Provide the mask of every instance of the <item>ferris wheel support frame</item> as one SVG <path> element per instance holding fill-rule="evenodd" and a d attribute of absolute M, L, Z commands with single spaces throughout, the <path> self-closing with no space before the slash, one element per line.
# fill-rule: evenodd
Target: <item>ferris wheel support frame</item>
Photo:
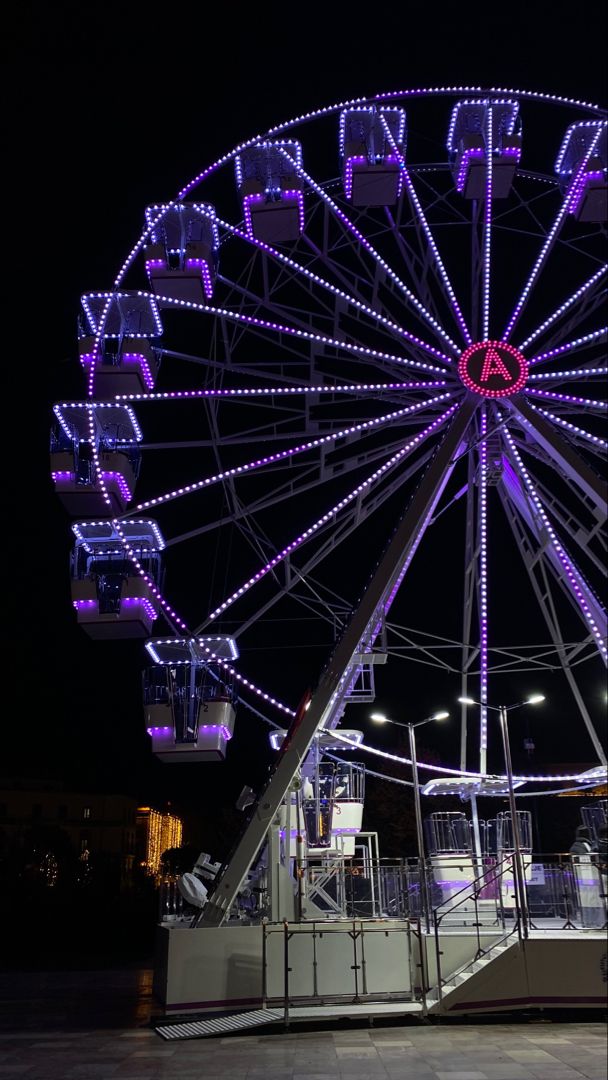
<path fill-rule="evenodd" d="M 452 473 L 461 443 L 477 406 L 471 395 L 464 402 L 450 425 L 434 459 L 430 464 L 385 553 L 339 642 L 307 709 L 289 730 L 268 784 L 257 800 L 255 813 L 245 827 L 229 861 L 217 877 L 214 891 L 193 926 L 219 926 L 225 920 L 274 818 L 319 728 L 335 726 L 342 714 L 344 698 L 352 681 L 356 654 L 369 650 L 382 623 L 384 614 L 397 591 L 430 517 Z"/>

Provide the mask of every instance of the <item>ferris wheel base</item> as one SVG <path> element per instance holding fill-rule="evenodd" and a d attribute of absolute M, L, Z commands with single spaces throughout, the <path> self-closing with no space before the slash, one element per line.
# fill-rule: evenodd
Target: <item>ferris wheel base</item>
<path fill-rule="evenodd" d="M 514 933 L 506 938 L 497 930 L 480 931 L 482 956 L 476 959 L 478 944 L 475 930 L 439 932 L 442 990 L 439 994 L 433 935 L 418 938 L 405 920 L 355 920 L 288 924 L 288 984 L 285 996 L 286 930 L 284 923 L 194 929 L 186 925 L 159 925 L 153 991 L 166 1019 L 214 1013 L 215 1017 L 258 1009 L 278 1009 L 292 1021 L 312 1018 L 311 1009 L 318 1007 L 319 1019 L 332 1018 L 322 1015 L 331 1004 L 347 1014 L 349 1005 L 358 1013 L 394 1012 L 398 1002 L 405 1013 L 415 1006 L 423 1015 L 460 1015 L 572 1008 L 595 1010 L 606 1006 L 606 940 L 604 930 L 531 930 L 529 938 L 520 943 Z M 430 988 L 424 996 L 419 985 L 420 939 L 425 946 Z M 194 1037 L 190 1034 L 162 1034 L 166 1037 Z"/>

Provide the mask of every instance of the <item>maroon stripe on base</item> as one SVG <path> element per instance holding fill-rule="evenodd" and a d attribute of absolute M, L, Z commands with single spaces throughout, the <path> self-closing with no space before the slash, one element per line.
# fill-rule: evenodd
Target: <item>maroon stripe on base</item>
<path fill-rule="evenodd" d="M 216 1000 L 192 1002 L 182 1002 L 175 1004 L 167 1004 L 164 1006 L 166 1011 L 174 1010 L 185 1011 L 193 1009 L 234 1006 L 239 1007 L 243 1005 L 262 1005 L 264 999 L 260 998 L 231 999 L 225 1000 Z"/>
<path fill-rule="evenodd" d="M 544 997 L 530 997 L 495 999 L 479 1002 L 461 1002 L 453 1005 L 447 1011 L 456 1011 L 466 1009 L 485 1009 L 502 1006 L 525 1005 L 555 1005 L 582 1004 L 606 1005 L 607 997 L 597 996 L 546 996 Z"/>

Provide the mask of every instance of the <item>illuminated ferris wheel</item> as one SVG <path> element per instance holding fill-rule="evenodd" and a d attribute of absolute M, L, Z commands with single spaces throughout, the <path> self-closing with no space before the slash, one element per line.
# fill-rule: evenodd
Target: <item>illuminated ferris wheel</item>
<path fill-rule="evenodd" d="M 340 640 L 391 535 L 399 546 L 335 685 L 323 725 L 335 728 L 349 701 L 373 700 L 375 667 L 391 652 L 392 616 L 430 533 L 445 528 L 446 544 L 462 546 L 458 639 L 451 641 L 462 692 L 480 700 L 474 767 L 486 771 L 487 711 L 494 672 L 543 668 L 538 654 L 495 652 L 494 595 L 509 585 L 492 578 L 492 532 L 507 531 L 519 552 L 529 595 L 545 623 L 552 660 L 563 673 L 598 763 L 606 756 L 576 676 L 581 664 L 607 657 L 604 604 L 605 524 L 605 302 L 607 120 L 598 106 L 538 93 L 467 87 L 393 92 L 319 109 L 256 136 L 209 165 L 171 200 L 146 207 L 142 232 L 109 289 L 83 295 L 79 347 L 87 388 L 81 400 L 56 404 L 51 463 L 56 489 L 74 520 L 72 596 L 78 620 L 93 637 L 143 637 L 154 665 L 146 686 L 151 706 L 174 704 L 181 693 L 217 712 L 213 724 L 183 712 L 177 750 L 222 758 L 233 727 L 233 679 L 245 700 L 291 713 L 272 693 L 278 635 L 298 650 L 291 627 L 304 628 L 307 644 Z M 254 648 L 270 656 L 264 690 L 232 665 Z M 409 644 L 426 660 L 440 657 L 446 638 L 407 631 Z M 155 751 L 169 756 L 161 722 L 154 729 Z M 464 507 L 456 537 L 450 513 Z M 464 739 L 460 767 L 468 767 Z"/>

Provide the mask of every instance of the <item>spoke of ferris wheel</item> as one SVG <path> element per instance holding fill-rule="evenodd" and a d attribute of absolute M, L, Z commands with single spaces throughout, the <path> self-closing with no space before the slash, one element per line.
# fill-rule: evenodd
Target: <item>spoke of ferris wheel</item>
<path fill-rule="evenodd" d="M 320 547 L 316 549 L 307 562 L 296 568 L 290 565 L 292 580 L 283 584 L 279 583 L 273 570 L 273 574 L 279 590 L 237 626 L 239 637 L 244 634 L 287 594 L 301 602 L 301 598 L 296 596 L 295 589 L 299 583 L 310 589 L 311 574 L 314 569 L 345 540 L 389 498 L 393 496 L 404 484 L 426 467 L 433 456 L 436 447 L 432 446 L 419 457 L 373 496 L 368 496 L 366 501 L 356 500 L 345 517 L 341 518 L 337 529 L 331 520 L 319 531 L 332 532 Z M 335 608 L 330 610 L 332 624 L 343 631 L 351 607 L 323 583 L 317 583 L 319 588 L 328 593 L 340 602 L 342 614 L 337 615 Z M 326 618 L 323 612 L 321 617 Z"/>
<path fill-rule="evenodd" d="M 558 236 L 579 188 L 579 183 L 587 167 L 589 159 L 594 153 L 601 134 L 601 130 L 598 125 L 598 131 L 590 143 L 578 167 L 571 183 L 564 197 L 559 211 L 532 268 L 531 272 L 502 336 L 502 340 L 508 340 L 523 311 L 535 283 Z"/>
<path fill-rule="evenodd" d="M 347 495 L 341 499 L 307 529 L 299 535 L 208 615 L 203 625 L 205 627 L 222 615 L 226 609 L 239 599 L 272 570 L 296 550 L 315 536 L 322 527 L 332 522 L 339 513 L 374 484 L 425 439 L 438 430 L 457 408 L 454 404 L 448 410 L 406 443 L 397 453 L 360 483 Z"/>
<path fill-rule="evenodd" d="M 530 373 L 528 377 L 528 382 L 545 382 L 553 380 L 566 380 L 571 381 L 575 379 L 584 379 L 596 377 L 605 377 L 608 373 L 608 367 L 596 367 L 590 366 L 588 367 L 563 371 L 556 370 L 542 373 L 538 372 Z"/>
<path fill-rule="evenodd" d="M 492 107 L 490 103 L 487 108 L 486 155 L 486 173 L 483 234 L 482 285 L 482 340 L 489 340 L 491 263 L 491 238 L 493 191 L 493 126 Z M 485 719 L 481 727 L 486 727 Z"/>
<path fill-rule="evenodd" d="M 591 289 L 596 285 L 606 273 L 607 267 L 603 266 L 589 277 L 584 284 L 577 289 L 517 347 L 522 351 L 525 351 L 533 341 L 537 338 L 564 314 L 580 299 Z"/>
<path fill-rule="evenodd" d="M 608 332 L 608 327 L 601 327 L 574 340 L 532 357 L 529 361 L 529 366 L 531 367 L 540 363 L 583 348 L 592 346 L 595 342 L 599 342 L 606 339 Z"/>
<path fill-rule="evenodd" d="M 529 402 L 530 408 L 566 431 L 591 444 L 599 450 L 605 451 L 608 447 L 608 441 L 596 436 L 552 413 Z"/>
<path fill-rule="evenodd" d="M 503 427 L 503 434 L 510 451 L 510 459 L 530 501 L 534 505 L 536 521 L 542 521 L 548 541 L 545 547 L 546 553 L 552 555 L 555 567 L 559 563 L 560 576 L 563 586 L 571 595 L 588 629 L 592 633 L 599 651 L 605 662 L 608 661 L 608 650 L 606 646 L 606 613 L 595 597 L 592 590 L 562 545 L 554 529 L 509 431 Z"/>
<path fill-rule="evenodd" d="M 412 334 L 403 327 L 382 315 L 372 307 L 359 300 L 344 290 L 340 289 L 274 247 L 249 235 L 238 228 L 218 218 L 217 223 L 233 235 L 269 254 L 284 265 L 288 266 L 311 282 L 330 292 L 335 296 L 344 300 L 349 304 L 389 330 L 438 359 L 450 364 L 450 358 L 444 353 Z"/>
<path fill-rule="evenodd" d="M 577 411 L 582 407 L 590 412 L 603 412 L 608 410 L 608 402 L 603 400 L 592 399 L 570 394 L 564 394 L 543 389 L 537 389 L 526 386 L 526 396 L 552 401 L 557 404 L 568 405 L 572 406 L 572 410 L 567 411 Z"/>
<path fill-rule="evenodd" d="M 488 687 L 488 555 L 487 506 L 488 462 L 487 432 L 488 428 L 487 417 L 487 406 L 483 405 L 480 412 L 479 474 L 478 476 L 479 490 L 478 535 L 477 539 L 478 557 L 478 571 L 477 575 L 478 591 L 480 680 L 479 687 L 480 713 L 479 717 L 480 729 L 480 770 L 485 773 L 488 742 L 487 715 Z M 491 144 L 487 155 L 491 153 Z"/>
<path fill-rule="evenodd" d="M 396 157 L 407 189 L 410 200 L 425 235 L 450 302 L 451 309 L 462 334 L 467 345 L 472 344 L 472 339 L 465 321 L 452 286 L 416 191 L 404 158 L 391 132 L 384 115 L 380 111 L 379 116 L 386 137 L 390 143 L 393 153 Z"/>
<path fill-rule="evenodd" d="M 213 521 L 207 521 L 197 528 L 171 538 L 165 538 L 165 547 L 169 547 L 189 540 L 209 532 L 252 514 L 257 514 L 286 500 L 296 498 L 308 491 L 317 487 L 327 479 L 333 478 L 330 471 L 328 478 L 323 475 L 322 465 L 314 463 L 307 467 L 296 481 L 291 476 L 281 485 L 273 489 L 271 494 L 262 497 L 256 501 Z M 376 461 L 394 453 L 403 445 L 403 434 L 399 438 L 386 443 L 381 447 L 362 455 L 358 453 L 341 462 L 340 473 L 341 477 L 355 470 L 371 465 Z"/>
<path fill-rule="evenodd" d="M 439 367 L 350 343 L 290 327 L 252 316 L 247 316 L 235 311 L 206 304 L 202 304 L 161 296 L 138 290 L 136 296 L 153 298 L 162 305 L 216 315 L 238 323 L 281 334 L 285 334 L 303 341 L 311 341 L 380 361 L 385 360 L 399 365 L 432 372 L 442 376 L 445 369 Z"/>
<path fill-rule="evenodd" d="M 523 395 L 519 395 L 507 403 L 510 410 L 517 418 L 517 422 L 524 432 L 550 456 L 554 468 L 557 467 L 575 483 L 595 505 L 601 514 L 605 513 L 606 501 L 606 484 L 604 479 L 595 472 L 553 425 L 541 415 Z"/>
<path fill-rule="evenodd" d="M 444 393 L 421 402 L 367 421 L 360 422 L 330 434 L 311 439 L 301 445 L 258 458 L 242 465 L 232 467 L 226 470 L 141 503 L 129 510 L 120 519 L 130 517 L 136 513 L 208 487 L 231 477 L 245 476 L 256 470 L 330 443 L 349 435 L 361 434 L 409 415 L 452 397 L 453 393 Z"/>
<path fill-rule="evenodd" d="M 298 174 L 326 204 L 348 233 L 355 237 L 362 246 L 372 257 L 376 263 L 404 295 L 421 316 L 448 345 L 453 352 L 458 353 L 459 349 L 439 323 L 380 255 L 374 247 L 327 194 L 299 164 L 283 149 L 279 147 L 279 152 L 290 164 Z"/>
<path fill-rule="evenodd" d="M 284 398 L 310 395 L 342 393 L 356 396 L 371 393 L 377 394 L 383 391 L 424 390 L 441 388 L 447 385 L 445 379 L 426 382 L 412 381 L 408 382 L 332 384 L 312 385 L 294 385 L 286 386 L 218 389 L 197 389 L 178 391 L 138 393 L 116 395 L 114 401 L 172 401 L 202 399 L 221 399 L 271 397 L 275 396 Z"/>

